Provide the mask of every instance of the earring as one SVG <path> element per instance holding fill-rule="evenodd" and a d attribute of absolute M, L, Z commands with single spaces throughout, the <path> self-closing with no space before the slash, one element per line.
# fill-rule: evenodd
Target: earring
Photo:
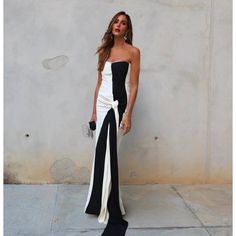
<path fill-rule="evenodd" d="M 125 34 L 124 39 L 127 40 L 127 34 Z"/>

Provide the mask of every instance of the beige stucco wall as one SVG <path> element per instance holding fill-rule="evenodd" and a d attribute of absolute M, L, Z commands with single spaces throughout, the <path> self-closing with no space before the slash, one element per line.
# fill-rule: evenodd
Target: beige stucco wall
<path fill-rule="evenodd" d="M 197 0 L 101 1 L 51 0 L 33 1 L 7 0 L 4 4 L 4 50 L 4 174 L 6 183 L 62 183 L 67 182 L 88 183 L 92 164 L 94 141 L 87 136 L 84 127 L 89 119 L 92 111 L 93 95 L 97 77 L 96 65 L 97 57 L 94 53 L 112 16 L 120 10 L 125 10 L 131 17 L 133 23 L 134 37 L 133 45 L 141 49 L 141 64 L 139 90 L 132 118 L 132 129 L 122 140 L 119 155 L 119 170 L 122 183 L 231 183 L 232 179 L 232 116 L 231 108 L 232 62 L 232 8 L 231 0 Z"/>

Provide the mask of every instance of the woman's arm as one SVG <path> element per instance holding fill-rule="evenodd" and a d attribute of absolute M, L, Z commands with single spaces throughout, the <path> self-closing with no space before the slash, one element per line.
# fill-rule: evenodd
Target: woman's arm
<path fill-rule="evenodd" d="M 132 57 L 130 73 L 130 86 L 129 97 L 127 105 L 125 114 L 124 115 L 124 119 L 122 119 L 122 121 L 121 128 L 124 130 L 123 135 L 124 135 L 130 130 L 131 126 L 131 120 L 133 108 L 136 100 L 138 89 L 139 80 L 140 66 L 140 51 L 138 48 L 134 48 L 132 53 Z"/>
<path fill-rule="evenodd" d="M 93 108 L 92 115 L 90 121 L 96 121 L 96 114 L 97 116 L 96 111 L 96 103 L 99 89 L 101 84 L 102 78 L 102 76 L 101 71 L 98 71 L 98 78 L 97 83 L 94 94 Z"/>

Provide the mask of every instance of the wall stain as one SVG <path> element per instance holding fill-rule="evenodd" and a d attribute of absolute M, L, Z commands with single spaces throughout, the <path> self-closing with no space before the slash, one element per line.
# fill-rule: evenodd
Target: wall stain
<path fill-rule="evenodd" d="M 92 131 L 89 127 L 88 123 L 86 124 L 82 124 L 81 128 L 82 130 L 82 134 L 84 137 L 88 137 L 92 139 L 93 139 L 95 132 L 96 131 Z"/>
<path fill-rule="evenodd" d="M 4 184 L 19 184 L 22 182 L 18 180 L 18 176 L 15 170 L 14 171 L 16 164 L 10 165 L 12 164 L 6 164 L 6 167 L 4 169 Z"/>
<path fill-rule="evenodd" d="M 80 184 L 88 183 L 90 174 L 90 171 L 85 167 L 81 167 L 79 168 L 75 163 L 75 162 L 68 158 L 63 158 L 65 159 L 61 159 L 54 162 L 50 169 L 50 173 L 53 179 L 58 183 L 82 183 Z"/>
<path fill-rule="evenodd" d="M 134 171 L 130 171 L 129 176 L 131 178 L 136 178 L 137 176 L 136 172 Z"/>

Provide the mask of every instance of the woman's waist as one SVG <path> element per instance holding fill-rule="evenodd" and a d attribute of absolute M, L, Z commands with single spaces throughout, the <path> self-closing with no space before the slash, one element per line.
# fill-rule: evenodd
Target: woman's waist
<path fill-rule="evenodd" d="M 122 107 L 127 105 L 127 97 L 114 98 L 113 94 L 105 94 L 99 93 L 97 97 L 97 105 L 100 106 L 112 107 L 115 108 L 117 106 Z"/>
<path fill-rule="evenodd" d="M 119 102 L 118 100 L 114 100 L 113 95 L 108 95 L 100 93 L 99 93 L 97 97 L 97 106 L 104 106 L 109 108 L 113 107 L 111 108 L 116 108 L 118 106 Z"/>

